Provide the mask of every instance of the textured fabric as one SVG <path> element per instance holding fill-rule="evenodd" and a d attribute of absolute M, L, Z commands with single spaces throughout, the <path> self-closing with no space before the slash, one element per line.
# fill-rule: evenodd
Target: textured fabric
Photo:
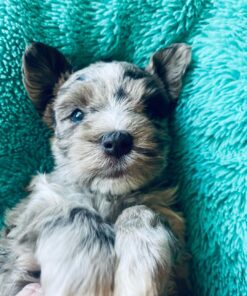
<path fill-rule="evenodd" d="M 49 132 L 41 122 L 24 91 L 21 80 L 21 56 L 26 45 L 31 41 L 40 41 L 57 47 L 78 67 L 99 59 L 108 58 L 122 59 L 134 62 L 141 66 L 145 65 L 152 52 L 173 42 L 187 42 L 193 46 L 193 59 L 172 124 L 175 140 L 173 146 L 172 174 L 180 183 L 180 198 L 188 223 L 188 244 L 193 256 L 191 271 L 195 292 L 200 296 L 242 296 L 247 295 L 247 275 L 246 271 L 247 257 L 247 207 L 246 203 L 247 191 L 247 15 L 247 0 L 176 0 L 112 0 L 106 1 L 90 0 L 0 0 L 0 213 L 2 217 L 5 209 L 14 205 L 18 200 L 26 195 L 25 188 L 33 174 L 39 171 L 49 171 L 53 164 L 48 142 Z"/>

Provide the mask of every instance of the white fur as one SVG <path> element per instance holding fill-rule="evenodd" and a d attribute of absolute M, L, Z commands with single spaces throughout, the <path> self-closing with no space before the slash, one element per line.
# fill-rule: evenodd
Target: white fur
<path fill-rule="evenodd" d="M 163 291 L 164 287 L 167 283 L 171 270 L 172 258 L 172 252 L 171 248 L 173 244 L 173 239 L 170 233 L 159 223 L 154 226 L 152 224 L 156 214 L 144 206 L 137 206 L 125 210 L 119 217 L 116 223 L 116 237 L 115 248 L 118 259 L 118 263 L 115 278 L 115 283 L 114 296 L 159 296 Z"/>

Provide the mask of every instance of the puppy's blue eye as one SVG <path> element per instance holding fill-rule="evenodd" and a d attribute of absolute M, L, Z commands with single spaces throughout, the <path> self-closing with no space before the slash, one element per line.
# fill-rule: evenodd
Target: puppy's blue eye
<path fill-rule="evenodd" d="M 84 117 L 84 113 L 80 110 L 79 109 L 75 109 L 71 114 L 70 116 L 70 120 L 75 123 L 82 121 Z"/>

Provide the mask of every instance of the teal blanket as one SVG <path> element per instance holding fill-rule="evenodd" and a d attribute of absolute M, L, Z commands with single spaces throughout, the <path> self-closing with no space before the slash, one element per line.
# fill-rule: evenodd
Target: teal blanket
<path fill-rule="evenodd" d="M 50 134 L 39 118 L 24 91 L 21 80 L 21 56 L 26 45 L 32 41 L 40 41 L 57 47 L 78 67 L 103 58 L 125 59 L 144 66 L 152 52 L 172 42 L 187 42 L 193 46 L 193 60 L 172 123 L 174 137 L 171 172 L 180 185 L 179 198 L 187 219 L 188 229 L 188 245 L 193 255 L 191 273 L 194 289 L 198 296 L 242 296 L 247 295 L 247 158 L 247 0 L 110 0 L 66 0 L 0 0 L 0 216 L 3 217 L 4 209 L 14 206 L 17 201 L 26 195 L 25 188 L 33 174 L 39 171 L 49 171 L 53 165 L 48 140 Z"/>

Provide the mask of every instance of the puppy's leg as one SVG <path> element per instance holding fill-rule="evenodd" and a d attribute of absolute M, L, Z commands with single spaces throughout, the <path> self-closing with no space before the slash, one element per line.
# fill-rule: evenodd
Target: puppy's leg
<path fill-rule="evenodd" d="M 159 216 L 150 209 L 145 206 L 134 206 L 123 211 L 115 223 L 116 235 L 115 248 L 117 256 L 117 268 L 115 276 L 114 296 L 153 296 L 164 295 L 171 271 L 172 259 L 172 251 L 174 240 L 172 235 L 168 228 L 162 223 Z"/>
<path fill-rule="evenodd" d="M 42 233 L 39 240 L 36 255 L 41 267 L 41 283 L 45 296 L 83 296 L 108 296 L 112 295 L 113 285 L 113 278 L 115 269 L 114 234 L 113 229 L 103 221 L 97 213 L 91 210 L 79 207 L 71 209 L 68 217 L 60 217 L 48 224 Z"/>
<path fill-rule="evenodd" d="M 41 283 L 45 296 L 79 296 L 83 295 L 88 296 L 108 296 L 112 294 L 113 276 L 115 268 L 114 234 L 114 230 L 102 220 L 100 216 L 91 208 L 81 207 L 72 203 L 65 203 L 62 198 L 57 201 L 41 199 L 31 201 L 17 222 L 15 228 L 13 228 L 6 239 L 6 254 L 2 256 L 4 262 L 0 269 L 1 273 L 0 278 L 0 296 L 15 296 L 26 285 L 33 282 L 38 282 L 38 279 L 31 277 L 41 271 Z"/>

